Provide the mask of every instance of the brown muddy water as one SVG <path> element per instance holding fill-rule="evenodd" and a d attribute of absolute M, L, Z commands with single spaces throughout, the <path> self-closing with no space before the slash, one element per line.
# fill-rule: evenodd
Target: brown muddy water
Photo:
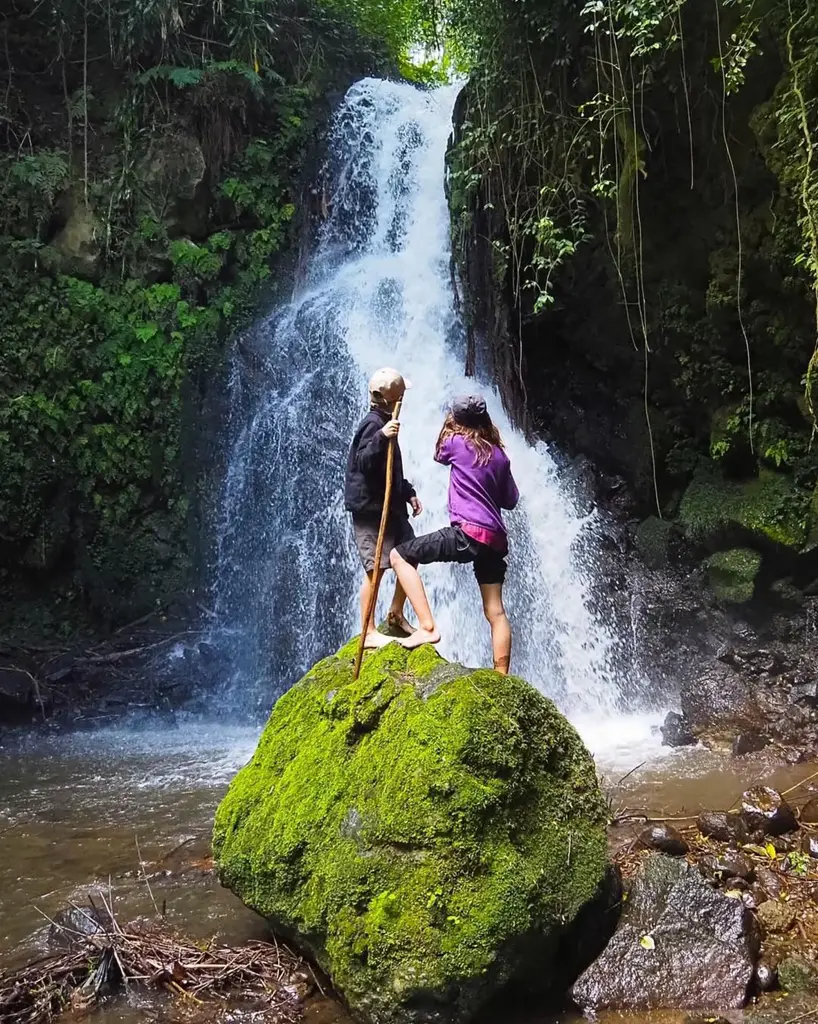
<path fill-rule="evenodd" d="M 154 900 L 171 924 L 197 938 L 217 935 L 220 942 L 233 944 L 267 935 L 263 922 L 215 882 L 206 860 L 213 812 L 231 777 L 252 755 L 258 735 L 257 729 L 194 722 L 161 731 L 109 730 L 51 737 L 23 736 L 6 739 L 0 746 L 0 967 L 9 967 L 47 951 L 49 918 L 70 902 L 85 902 L 87 893 L 106 892 L 121 920 L 154 913 Z M 641 721 L 633 734 L 626 725 L 580 729 L 594 752 L 614 809 L 623 814 L 682 817 L 706 808 L 729 809 L 747 786 L 764 781 L 785 789 L 803 782 L 799 797 L 818 781 L 807 781 L 818 765 L 779 766 L 762 754 L 736 759 L 699 749 L 668 751 L 659 746 L 656 721 Z M 96 1015 L 107 1024 L 126 1024 L 152 1016 L 142 1004 L 121 1002 Z M 552 1013 L 506 1008 L 488 1019 L 515 1024 L 545 1024 L 556 1019 Z M 310 1010 L 313 1024 L 346 1021 L 336 1004 L 322 1003 Z M 671 1024 L 684 1019 L 684 1013 L 612 1019 Z"/>

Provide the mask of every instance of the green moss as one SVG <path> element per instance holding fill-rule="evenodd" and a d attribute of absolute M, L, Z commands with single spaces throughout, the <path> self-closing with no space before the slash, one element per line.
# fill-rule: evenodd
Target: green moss
<path fill-rule="evenodd" d="M 549 701 L 520 679 L 447 664 L 429 647 L 410 654 L 396 644 L 366 657 L 359 681 L 352 681 L 354 642 L 316 666 L 277 702 L 253 759 L 237 776 L 216 815 L 214 847 L 222 881 L 285 934 L 294 934 L 313 951 L 353 1009 L 381 1022 L 397 1019 L 398 1007 L 429 994 L 469 1011 L 519 968 L 521 954 L 533 946 L 541 951 L 540 974 L 548 976 L 548 956 L 563 929 L 598 891 L 606 866 L 605 811 L 592 760 L 572 727 Z"/>
<path fill-rule="evenodd" d="M 645 563 L 652 568 L 661 568 L 667 566 L 670 555 L 670 548 L 674 528 L 671 522 L 651 516 L 640 524 L 636 531 L 635 542 L 637 550 Z"/>
<path fill-rule="evenodd" d="M 683 497 L 679 512 L 679 522 L 690 540 L 715 548 L 725 537 L 746 535 L 780 546 L 795 549 L 801 549 L 808 538 L 803 496 L 789 476 L 761 469 L 757 478 L 742 482 L 725 479 L 712 463 L 703 463 L 696 472 Z"/>
<path fill-rule="evenodd" d="M 791 993 L 818 993 L 818 965 L 799 956 L 791 955 L 786 957 L 779 963 L 778 970 L 779 982 L 782 989 Z"/>
<path fill-rule="evenodd" d="M 763 559 L 758 552 L 744 548 L 736 548 L 730 550 L 716 553 L 706 560 L 705 564 L 708 570 L 709 585 L 718 599 L 729 603 L 745 603 L 753 598 L 755 582 Z"/>

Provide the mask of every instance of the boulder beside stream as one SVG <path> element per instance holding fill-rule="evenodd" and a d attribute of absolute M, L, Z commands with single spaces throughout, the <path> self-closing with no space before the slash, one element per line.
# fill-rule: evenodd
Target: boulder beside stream
<path fill-rule="evenodd" d="M 277 929 L 311 954 L 326 971 L 356 1016 L 380 1024 L 464 1021 L 509 980 L 565 990 L 578 971 L 601 951 L 615 924 L 615 911 L 603 916 L 609 891 L 605 828 L 606 812 L 593 761 L 576 732 L 552 703 L 521 679 L 449 664 L 428 647 L 409 653 L 395 644 L 367 656 L 359 681 L 352 681 L 354 643 L 319 664 L 277 702 L 251 762 L 237 775 L 215 817 L 214 851 L 222 882 Z"/>
<path fill-rule="evenodd" d="M 576 982 L 571 995 L 583 1011 L 618 1010 L 684 1009 L 718 1011 L 743 1007 L 747 1001 L 760 945 L 757 923 L 743 903 L 709 886 L 695 868 L 682 861 L 657 854 L 647 859 L 630 892 L 619 927 L 607 948 Z"/>

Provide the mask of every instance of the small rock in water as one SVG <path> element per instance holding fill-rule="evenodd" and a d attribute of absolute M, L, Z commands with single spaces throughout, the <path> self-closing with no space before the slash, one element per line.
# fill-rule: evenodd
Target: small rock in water
<path fill-rule="evenodd" d="M 753 865 L 744 855 L 734 848 L 728 848 L 722 855 L 709 854 L 702 857 L 699 863 L 702 873 L 714 875 L 720 880 L 734 877 L 749 881 L 754 873 Z"/>
<path fill-rule="evenodd" d="M 717 811 L 705 811 L 700 814 L 697 820 L 697 827 L 703 836 L 725 842 L 735 841 L 744 842 L 748 839 L 748 832 L 744 821 L 736 814 Z"/>
<path fill-rule="evenodd" d="M 694 745 L 698 742 L 690 728 L 684 715 L 676 712 L 668 712 L 661 728 L 663 746 L 678 747 Z"/>
<path fill-rule="evenodd" d="M 769 900 L 760 904 L 757 910 L 758 919 L 766 933 L 784 933 L 790 930 L 796 922 L 796 911 L 793 906 L 776 900 Z"/>
<path fill-rule="evenodd" d="M 772 990 L 775 986 L 777 982 L 777 971 L 772 965 L 762 960 L 757 964 L 755 974 L 756 986 L 760 992 L 767 992 Z"/>
<path fill-rule="evenodd" d="M 807 824 L 818 824 L 818 797 L 813 797 L 801 808 L 800 815 L 800 822 Z"/>
<path fill-rule="evenodd" d="M 639 836 L 639 844 L 647 849 L 655 849 L 672 856 L 684 856 L 689 850 L 689 846 L 678 830 L 667 824 L 658 824 L 645 829 Z"/>
<path fill-rule="evenodd" d="M 736 757 L 758 752 L 764 749 L 768 744 L 768 740 L 758 732 L 750 731 L 741 733 L 735 737 L 732 746 L 732 755 Z"/>
<path fill-rule="evenodd" d="M 759 828 L 769 835 L 780 835 L 796 828 L 797 824 L 793 810 L 778 791 L 770 787 L 759 786 L 744 792 L 741 802 L 741 816 L 751 832 Z"/>
<path fill-rule="evenodd" d="M 769 899 L 776 899 L 781 895 L 783 888 L 783 882 L 779 875 L 771 869 L 762 866 L 757 868 L 755 873 L 757 886 L 763 896 L 765 896 Z M 764 902 L 763 898 L 758 902 Z"/>

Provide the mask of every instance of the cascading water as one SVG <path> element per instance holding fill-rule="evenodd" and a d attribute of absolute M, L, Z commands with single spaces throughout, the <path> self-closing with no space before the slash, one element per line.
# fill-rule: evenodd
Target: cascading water
<path fill-rule="evenodd" d="M 330 142 L 331 208 L 302 293 L 260 325 L 244 347 L 256 353 L 252 367 L 239 351 L 233 377 L 234 442 L 225 489 L 219 548 L 217 607 L 221 643 L 230 643 L 234 674 L 226 696 L 232 707 L 255 705 L 262 710 L 308 666 L 357 631 L 357 592 L 361 575 L 342 498 L 345 459 L 354 427 L 367 408 L 366 380 L 379 365 L 394 365 L 414 383 L 403 406 L 401 440 L 405 468 L 426 508 L 414 528 L 424 532 L 446 525 L 447 470 L 432 463 L 432 454 L 446 404 L 452 395 L 477 386 L 463 377 L 465 338 L 455 310 L 450 275 L 449 217 L 444 191 L 444 164 L 456 87 L 424 92 L 408 85 L 369 79 L 352 86 L 336 117 Z M 610 632 L 592 609 L 593 517 L 580 517 L 558 478 L 555 464 L 545 445 L 530 446 L 508 423 L 496 392 L 484 386 L 491 413 L 502 430 L 524 500 L 510 516 L 511 554 L 506 596 L 515 634 L 514 668 L 571 714 L 607 717 L 619 709 L 621 694 L 614 672 L 615 644 Z M 441 653 L 468 664 L 490 664 L 489 634 L 470 567 L 434 566 L 422 570 L 443 637 Z"/>

